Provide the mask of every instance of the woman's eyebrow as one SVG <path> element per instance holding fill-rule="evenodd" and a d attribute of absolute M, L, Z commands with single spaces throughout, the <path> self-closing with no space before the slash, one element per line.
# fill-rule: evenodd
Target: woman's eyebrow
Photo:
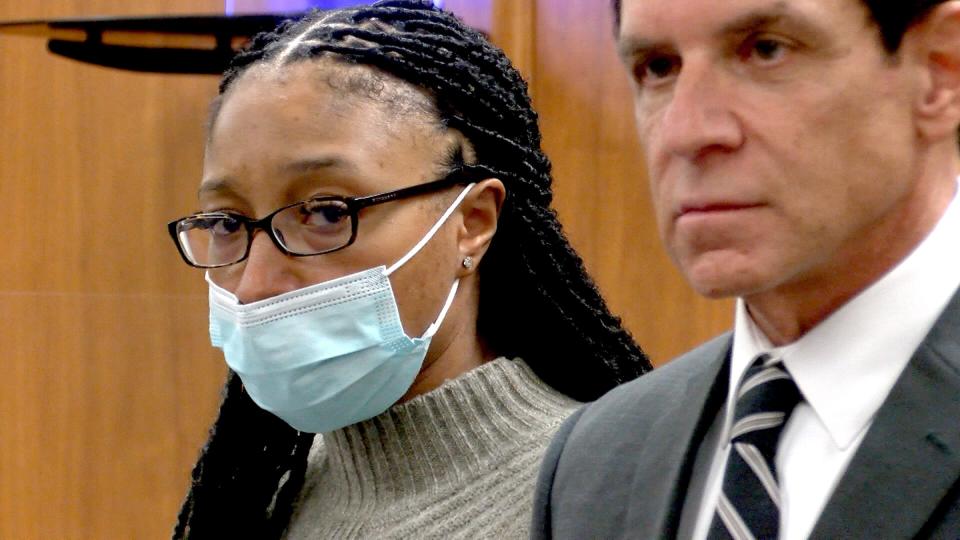
<path fill-rule="evenodd" d="M 202 181 L 197 192 L 198 198 L 202 198 L 203 196 L 208 194 L 229 195 L 235 194 L 235 191 L 232 186 L 232 180 L 228 177 L 221 178 L 216 178 Z"/>
<path fill-rule="evenodd" d="M 347 171 L 356 169 L 355 165 L 347 159 L 343 157 L 334 155 L 298 159 L 287 163 L 282 166 L 283 171 L 289 173 L 295 173 L 312 172 L 318 170 L 335 168 Z"/>
<path fill-rule="evenodd" d="M 334 168 L 346 172 L 357 170 L 356 165 L 346 158 L 336 155 L 325 155 L 294 160 L 284 164 L 279 169 L 284 174 L 299 174 Z M 237 195 L 236 191 L 233 187 L 233 178 L 226 176 L 202 181 L 198 190 L 198 197 L 211 194 L 222 195 Z"/>

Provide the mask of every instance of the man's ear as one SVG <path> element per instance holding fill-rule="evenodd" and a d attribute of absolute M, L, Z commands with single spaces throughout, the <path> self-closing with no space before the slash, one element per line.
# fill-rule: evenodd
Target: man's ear
<path fill-rule="evenodd" d="M 950 0 L 938 5 L 925 17 L 908 30 L 905 38 L 916 53 L 927 76 L 927 85 L 918 96 L 917 111 L 918 129 L 927 140 L 936 141 L 948 137 L 954 142 L 960 121 L 960 1 Z"/>
<path fill-rule="evenodd" d="M 460 205 L 460 212 L 463 217 L 462 226 L 459 232 L 458 243 L 461 258 L 465 260 L 468 256 L 472 264 L 465 264 L 460 270 L 460 278 L 476 271 L 479 263 L 486 252 L 496 232 L 499 215 L 506 195 L 506 190 L 500 179 L 492 178 L 477 183 Z"/>

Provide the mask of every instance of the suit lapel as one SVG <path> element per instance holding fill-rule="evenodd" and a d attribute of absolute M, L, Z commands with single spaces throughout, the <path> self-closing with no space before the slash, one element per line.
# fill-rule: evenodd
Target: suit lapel
<path fill-rule="evenodd" d="M 678 370 L 672 375 L 678 379 L 677 384 L 667 384 L 676 393 L 668 397 L 667 401 L 656 404 L 663 409 L 660 418 L 650 431 L 656 439 L 646 446 L 637 463 L 632 492 L 636 498 L 626 517 L 630 537 L 657 538 L 675 537 L 686 490 L 697 451 L 726 396 L 727 384 L 726 368 L 731 344 L 731 336 L 725 335 L 707 344 L 695 352 L 703 359 L 690 370 Z M 672 362 L 681 362 L 680 357 Z"/>
<path fill-rule="evenodd" d="M 848 538 L 902 538 L 915 537 L 960 475 L 960 292 L 953 299 L 915 354 L 878 412 L 874 422 L 829 501 L 811 536 L 815 539 Z"/>

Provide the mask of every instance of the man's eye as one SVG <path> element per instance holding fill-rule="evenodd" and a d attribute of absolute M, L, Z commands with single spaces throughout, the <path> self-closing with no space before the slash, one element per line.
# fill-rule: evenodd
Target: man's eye
<path fill-rule="evenodd" d="M 745 59 L 750 60 L 750 59 L 765 63 L 770 63 L 779 61 L 788 51 L 788 45 L 781 40 L 769 38 L 756 38 L 747 41 L 744 45 L 742 55 Z"/>
<path fill-rule="evenodd" d="M 668 56 L 657 56 L 640 63 L 635 67 L 635 76 L 638 82 L 642 84 L 652 84 L 675 75 L 679 71 L 680 65 L 680 59 Z"/>
<path fill-rule="evenodd" d="M 756 43 L 754 47 L 757 55 L 765 59 L 769 59 L 777 56 L 781 49 L 781 44 L 777 42 L 769 40 L 763 40 Z"/>

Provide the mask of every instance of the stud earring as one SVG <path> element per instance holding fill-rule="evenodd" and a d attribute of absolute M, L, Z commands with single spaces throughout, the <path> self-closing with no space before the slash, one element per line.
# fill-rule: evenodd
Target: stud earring
<path fill-rule="evenodd" d="M 472 257 L 468 256 L 464 258 L 462 262 L 462 266 L 466 269 L 470 269 L 473 267 L 474 263 Z"/>

